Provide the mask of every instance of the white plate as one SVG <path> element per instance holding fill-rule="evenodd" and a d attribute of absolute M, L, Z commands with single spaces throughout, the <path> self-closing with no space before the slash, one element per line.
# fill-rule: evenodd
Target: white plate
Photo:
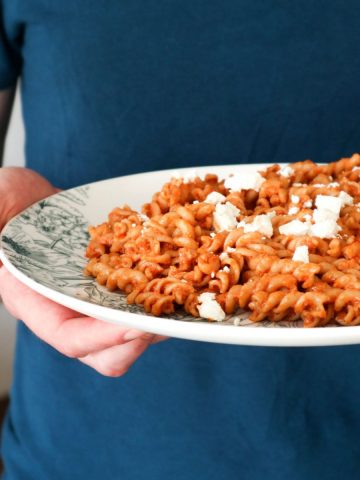
<path fill-rule="evenodd" d="M 88 241 L 87 228 L 89 224 L 95 225 L 105 221 L 109 212 L 115 207 L 126 203 L 137 209 L 150 200 L 153 193 L 159 190 L 172 176 L 173 170 L 166 170 L 116 178 L 79 187 L 57 194 L 35 204 L 11 220 L 2 232 L 0 257 L 7 269 L 24 284 L 50 299 L 82 313 L 106 321 L 172 337 L 221 343 L 266 346 L 322 346 L 360 343 L 360 326 L 304 329 L 298 324 L 287 322 L 276 324 L 266 321 L 254 324 L 247 320 L 247 315 L 240 316 L 240 326 L 234 326 L 234 315 L 222 323 L 211 323 L 191 317 L 184 313 L 178 313 L 170 318 L 165 316 L 160 318 L 145 314 L 141 307 L 126 304 L 126 296 L 120 293 L 112 293 L 97 284 L 94 279 L 83 276 L 82 271 L 85 264 L 84 252 Z M 235 166 L 201 167 L 195 169 L 200 173 L 209 172 L 224 176 L 236 171 L 244 172 L 263 169 L 265 165 L 239 165 Z M 181 174 L 192 173 L 194 169 L 178 169 Z"/>

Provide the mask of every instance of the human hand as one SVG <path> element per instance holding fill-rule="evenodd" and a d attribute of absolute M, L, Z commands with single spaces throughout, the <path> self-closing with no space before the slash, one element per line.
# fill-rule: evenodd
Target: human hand
<path fill-rule="evenodd" d="M 85 316 L 56 303 L 40 295 L 27 287 L 16 279 L 0 263 L 0 295 L 6 308 L 15 318 L 21 319 L 34 334 L 66 356 L 77 359 L 104 375 L 115 377 L 123 375 L 147 348 L 150 344 L 160 342 L 166 338 L 155 335 L 106 323 L 90 317 Z M 0 206 L 0 231 L 8 220 L 31 204 L 54 193 L 59 191 L 43 178 L 31 170 L 20 168 L 1 168 L 0 173 L 0 198 L 4 199 Z"/>

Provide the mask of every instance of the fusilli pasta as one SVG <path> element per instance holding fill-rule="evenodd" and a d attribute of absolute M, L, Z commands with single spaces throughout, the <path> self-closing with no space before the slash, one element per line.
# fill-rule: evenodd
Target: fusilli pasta
<path fill-rule="evenodd" d="M 142 214 L 125 205 L 110 212 L 107 222 L 89 229 L 91 238 L 86 253 L 89 261 L 84 271 L 110 290 L 120 290 L 127 294 L 128 303 L 141 305 L 145 311 L 154 315 L 170 314 L 179 307 L 195 317 L 206 310 L 208 319 L 220 321 L 240 309 L 250 311 L 250 320 L 257 322 L 267 319 L 276 322 L 283 320 L 302 320 L 305 327 L 318 327 L 333 322 L 343 325 L 360 325 L 360 154 L 325 165 L 318 165 L 309 160 L 292 164 L 284 168 L 274 165 L 258 173 L 256 178 L 237 178 L 236 174 L 224 180 L 212 174 L 191 179 L 173 178 L 143 206 Z M 213 316 L 210 306 L 214 301 L 219 305 Z M 209 309 L 202 308 L 207 301 Z"/>

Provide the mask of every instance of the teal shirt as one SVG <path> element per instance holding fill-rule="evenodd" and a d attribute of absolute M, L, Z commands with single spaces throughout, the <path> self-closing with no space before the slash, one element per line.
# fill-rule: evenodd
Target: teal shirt
<path fill-rule="evenodd" d="M 206 164 L 288 162 L 310 158 L 319 162 L 332 161 L 360 150 L 359 26 L 360 6 L 356 1 L 309 2 L 243 0 L 167 1 L 3 0 L 0 49 L 0 88 L 10 87 L 20 76 L 27 139 L 26 148 L 27 164 L 63 188 L 118 175 L 156 169 Z M 19 322 L 12 401 L 3 434 L 2 451 L 7 469 L 6 480 L 98 480 L 202 479 L 280 480 L 357 479 L 360 475 L 360 408 L 360 347 L 288 349 L 244 347 L 173 340 L 151 347 L 123 378 L 105 378 L 76 361 L 65 357 L 39 340 Z"/>

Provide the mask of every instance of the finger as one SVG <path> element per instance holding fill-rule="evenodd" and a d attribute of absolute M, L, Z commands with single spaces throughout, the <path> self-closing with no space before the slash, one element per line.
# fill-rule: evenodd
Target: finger
<path fill-rule="evenodd" d="M 125 335 L 129 329 L 84 316 L 46 298 L 33 291 L 18 281 L 2 267 L 0 271 L 0 289 L 5 305 L 14 316 L 21 319 L 37 336 L 67 356 L 79 358 L 85 356 L 90 353 L 103 350 L 112 346 L 126 342 Z M 136 331 L 137 337 L 143 336 L 144 332 Z"/>
<path fill-rule="evenodd" d="M 154 336 L 148 335 L 134 340 L 119 346 L 115 346 L 99 352 L 88 355 L 80 359 L 81 362 L 93 368 L 100 374 L 111 377 L 118 377 L 124 375 L 138 358 L 142 355 L 152 341 Z"/>

